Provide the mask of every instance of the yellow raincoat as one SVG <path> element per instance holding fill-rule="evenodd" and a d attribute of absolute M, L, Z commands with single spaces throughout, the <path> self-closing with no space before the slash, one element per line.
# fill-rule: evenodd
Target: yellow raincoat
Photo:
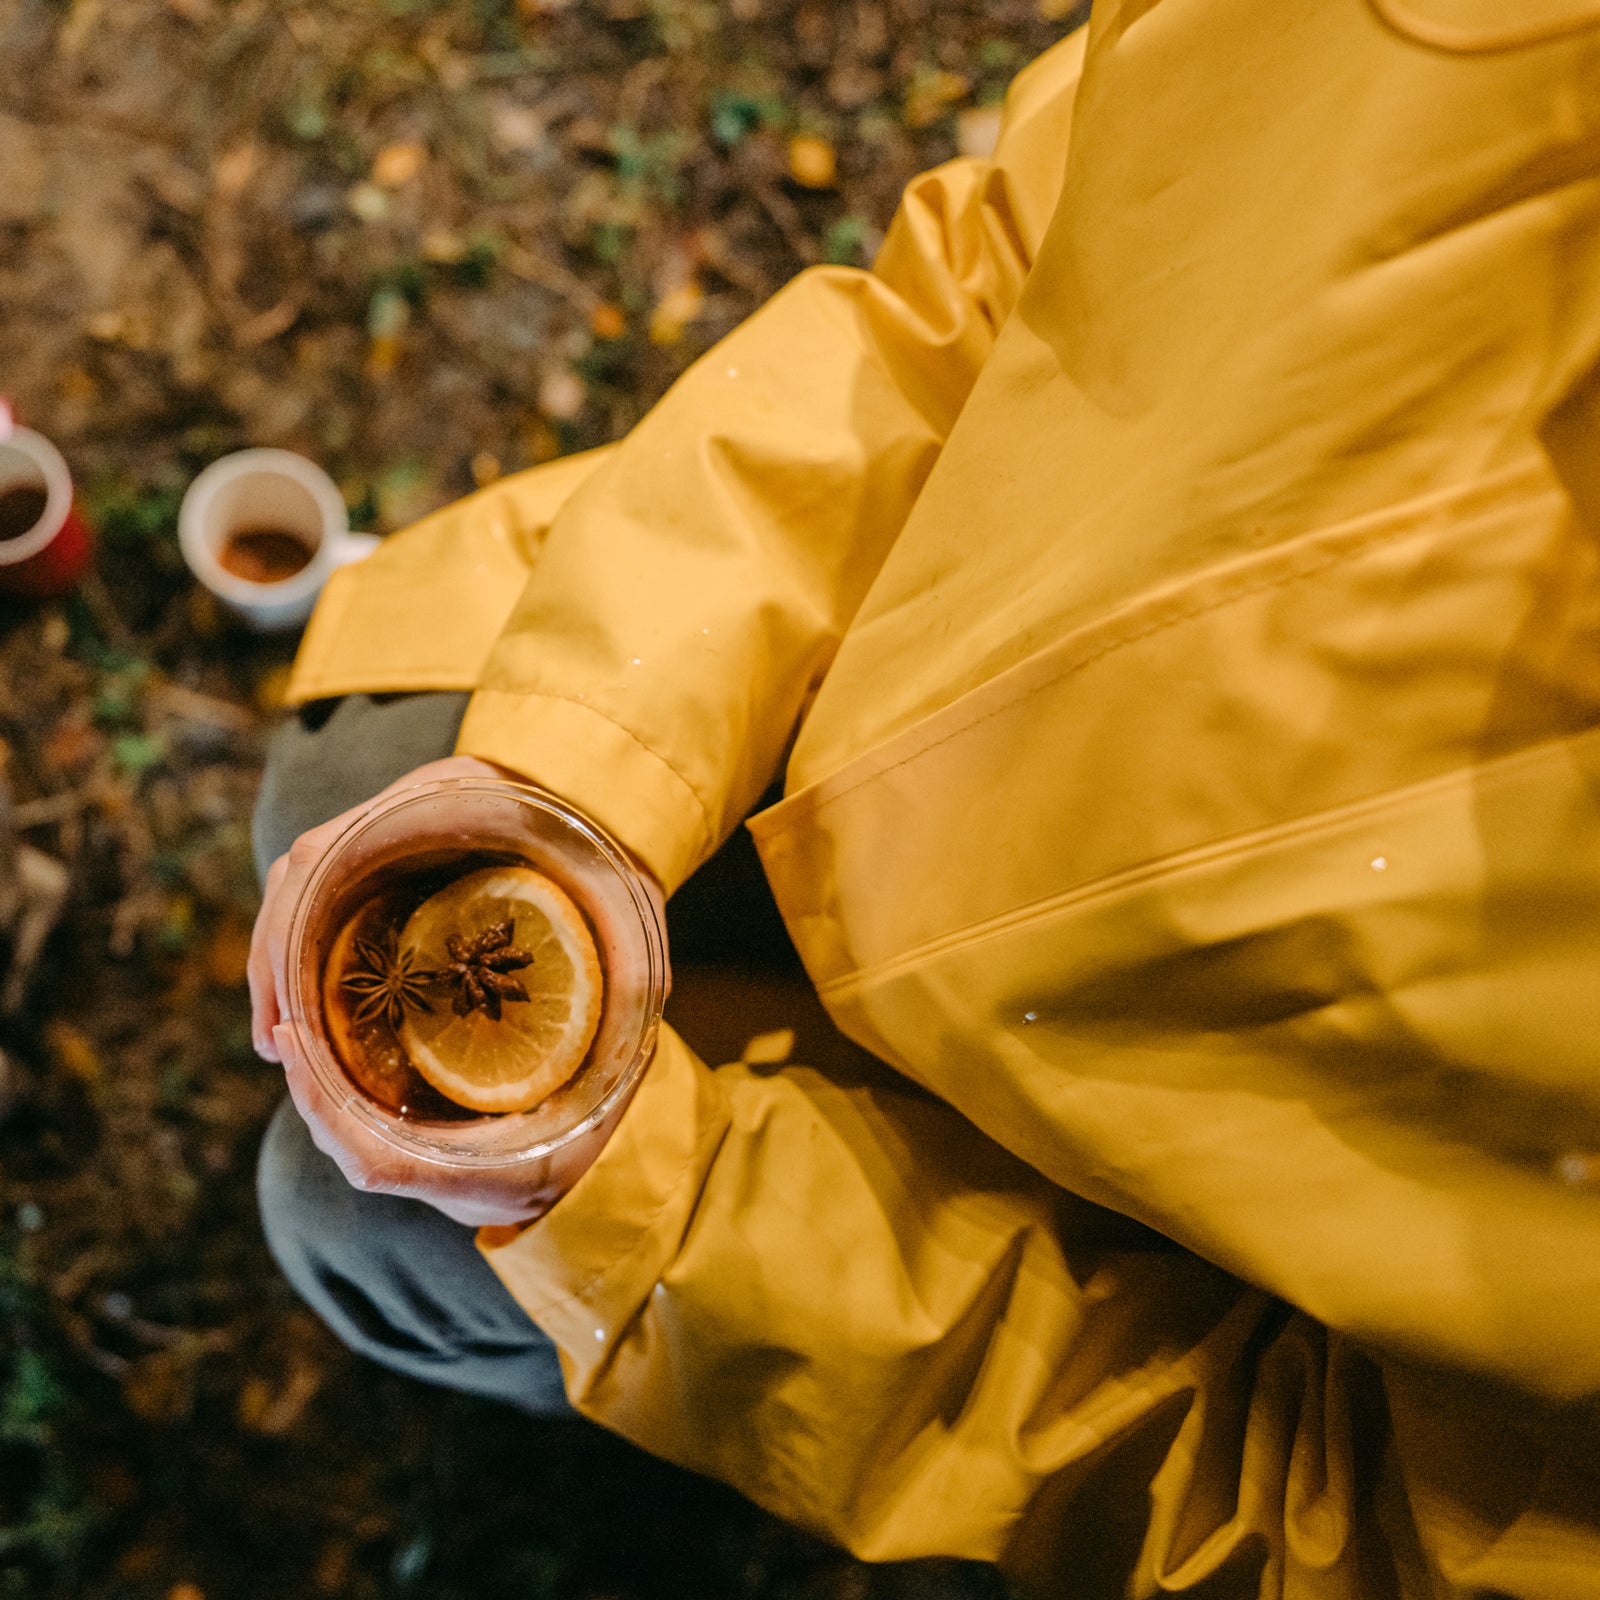
<path fill-rule="evenodd" d="M 473 687 L 460 748 L 524 772 L 602 819 L 672 888 L 736 826 L 786 761 L 786 798 L 750 823 L 787 922 L 831 1015 L 878 1059 L 858 1075 L 701 1063 L 669 1032 L 620 1131 L 576 1189 L 536 1226 L 481 1237 L 496 1272 L 562 1349 L 571 1397 L 588 1415 L 876 1559 L 940 1552 L 998 1560 L 1059 1595 L 1600 1595 L 1600 1191 L 1600 763 L 1600 0 L 1101 0 L 1091 25 L 1017 80 L 994 158 L 949 164 L 912 184 L 873 272 L 808 271 L 694 367 L 622 445 L 516 477 L 432 518 L 335 580 L 308 633 L 294 692 Z"/>

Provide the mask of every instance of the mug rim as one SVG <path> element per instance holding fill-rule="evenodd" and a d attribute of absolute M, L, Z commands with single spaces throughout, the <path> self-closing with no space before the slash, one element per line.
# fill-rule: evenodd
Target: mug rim
<path fill-rule="evenodd" d="M 191 571 L 218 597 L 245 610 L 288 605 L 316 594 L 336 565 L 336 545 L 349 531 L 347 509 L 334 481 L 319 464 L 295 452 L 271 447 L 253 447 L 225 454 L 205 467 L 190 483 L 180 505 L 178 525 L 180 548 Z M 230 572 L 218 561 L 204 533 L 204 516 L 217 492 L 232 480 L 253 471 L 278 472 L 311 494 L 322 515 L 322 530 L 316 549 L 303 569 L 273 582 L 257 582 Z"/>
<path fill-rule="evenodd" d="M 599 823 L 547 790 L 508 779 L 462 776 L 412 785 L 376 800 L 329 843 L 301 889 L 291 912 L 286 957 L 288 1015 L 284 1019 L 293 1029 L 310 1071 L 327 1093 L 391 1148 L 441 1167 L 482 1169 L 505 1167 L 540 1159 L 566 1146 L 594 1128 L 633 1090 L 654 1053 L 666 998 L 666 933 L 640 874 L 621 845 Z M 311 1018 L 304 989 L 304 945 L 310 931 L 312 906 L 343 853 L 368 829 L 406 807 L 460 791 L 504 795 L 549 814 L 584 837 L 600 854 L 625 888 L 639 921 L 647 967 L 646 1001 L 635 1032 L 630 1059 L 613 1085 L 582 1118 L 559 1134 L 516 1150 L 482 1149 L 440 1142 L 385 1115 L 351 1081 Z"/>
<path fill-rule="evenodd" d="M 16 565 L 38 554 L 52 542 L 64 527 L 72 506 L 73 487 L 69 468 L 59 449 L 45 436 L 23 426 L 14 426 L 0 440 L 0 448 L 13 444 L 36 465 L 44 475 L 47 499 L 44 511 L 37 523 L 23 535 L 0 542 L 0 566 Z"/>

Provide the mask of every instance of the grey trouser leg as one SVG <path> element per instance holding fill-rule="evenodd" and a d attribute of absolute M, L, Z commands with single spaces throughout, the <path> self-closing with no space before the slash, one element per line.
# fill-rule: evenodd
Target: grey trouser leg
<path fill-rule="evenodd" d="M 335 1164 L 315 1148 L 291 1102 L 284 1100 L 267 1130 L 258 1167 L 258 1191 L 264 1230 L 273 1253 L 294 1288 L 350 1348 L 411 1377 L 508 1402 L 538 1416 L 570 1416 L 554 1347 L 519 1307 L 475 1248 L 473 1232 L 419 1201 L 364 1193 L 349 1186 Z M 323 720 L 304 716 L 284 724 L 272 741 L 254 819 L 256 862 L 260 876 L 299 834 L 357 804 L 415 767 L 450 754 L 467 704 L 466 694 L 432 693 L 384 698 L 346 697 Z"/>

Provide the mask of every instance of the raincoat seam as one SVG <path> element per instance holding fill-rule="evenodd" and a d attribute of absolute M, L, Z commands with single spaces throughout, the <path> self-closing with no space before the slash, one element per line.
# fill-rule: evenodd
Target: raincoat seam
<path fill-rule="evenodd" d="M 1338 566 L 1366 555 L 1375 545 L 1391 542 L 1377 529 L 1373 537 L 1350 549 L 1332 551 L 1319 557 L 1306 556 L 1305 562 L 1294 570 L 1232 590 L 1208 602 L 1165 614 L 1144 626 L 1120 634 L 1046 678 L 1027 686 L 987 711 L 887 765 L 865 775 L 852 784 L 816 801 L 809 810 L 814 818 L 848 796 L 1014 709 L 1119 651 L 1204 616 L 1306 580 L 1316 578 Z M 1394 541 L 1435 530 L 1430 525 L 1445 515 L 1448 507 L 1430 508 L 1429 516 L 1388 532 Z M 1204 582 L 1204 574 L 1193 581 Z"/>
<path fill-rule="evenodd" d="M 1459 786 L 1473 774 L 1502 774 L 1541 764 L 1554 750 L 1600 737 L 1600 725 L 1572 734 L 1559 735 L 1489 761 L 1474 762 L 1408 785 L 1394 787 L 1337 806 L 1227 836 L 1186 850 L 1153 858 L 1116 873 L 1091 879 L 1046 897 L 930 939 L 891 956 L 817 984 L 818 995 L 842 993 L 891 976 L 932 957 L 987 940 L 1070 909 L 1182 874 L 1314 835 L 1335 832 L 1339 826 Z"/>

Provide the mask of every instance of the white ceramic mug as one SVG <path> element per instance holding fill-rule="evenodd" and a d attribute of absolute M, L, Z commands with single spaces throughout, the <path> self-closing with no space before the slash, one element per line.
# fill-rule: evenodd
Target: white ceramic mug
<path fill-rule="evenodd" d="M 222 458 L 201 471 L 187 490 L 179 511 L 179 543 L 189 568 L 214 595 L 256 628 L 266 631 L 297 627 L 307 619 L 322 588 L 333 571 L 372 552 L 380 541 L 374 535 L 350 532 L 345 505 L 336 485 L 320 467 L 293 452 L 275 449 L 247 449 Z M 225 564 L 231 543 L 243 535 L 286 536 L 304 546 L 308 558 L 298 569 L 272 581 L 244 575 Z"/>

